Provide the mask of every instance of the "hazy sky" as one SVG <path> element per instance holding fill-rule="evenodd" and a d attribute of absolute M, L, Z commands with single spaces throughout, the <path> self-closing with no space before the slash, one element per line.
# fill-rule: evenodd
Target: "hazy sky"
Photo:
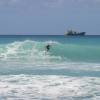
<path fill-rule="evenodd" d="M 99 34 L 100 36 L 100 0 L 0 0 L 0 34 L 64 34 L 64 32 L 68 29 L 73 29 L 77 31 L 86 31 L 88 35 L 89 34 Z"/>

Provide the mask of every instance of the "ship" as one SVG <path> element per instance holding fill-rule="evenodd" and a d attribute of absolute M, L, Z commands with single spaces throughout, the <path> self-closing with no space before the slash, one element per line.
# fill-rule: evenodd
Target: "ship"
<path fill-rule="evenodd" d="M 70 36 L 83 36 L 87 33 L 85 32 L 78 32 L 71 30 L 70 30 L 66 32 L 65 35 Z"/>

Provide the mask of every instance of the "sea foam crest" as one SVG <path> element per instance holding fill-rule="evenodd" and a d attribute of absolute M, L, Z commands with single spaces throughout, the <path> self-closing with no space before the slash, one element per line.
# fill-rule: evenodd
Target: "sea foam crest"
<path fill-rule="evenodd" d="M 45 47 L 48 43 L 51 44 L 55 44 L 59 42 L 50 41 L 44 42 L 40 42 L 28 40 L 24 41 L 19 41 L 3 45 L 2 47 L 1 45 L 0 52 L 0 60 L 7 61 L 12 61 L 12 62 L 16 61 L 19 62 L 17 61 L 22 62 L 20 61 L 24 62 L 23 61 L 28 63 L 29 61 L 29 63 L 42 64 L 54 62 L 58 60 L 59 60 L 63 59 L 59 56 L 55 56 L 50 54 L 50 52 L 46 52 Z"/>

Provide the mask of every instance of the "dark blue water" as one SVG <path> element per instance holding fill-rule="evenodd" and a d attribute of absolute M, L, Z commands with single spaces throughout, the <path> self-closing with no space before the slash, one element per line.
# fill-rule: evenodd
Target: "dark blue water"
<path fill-rule="evenodd" d="M 87 43 L 94 45 L 92 44 L 96 44 L 100 45 L 100 36 L 98 35 L 94 35 L 80 36 L 71 36 L 57 35 L 1 35 L 0 38 L 0 43 L 7 43 L 17 41 L 31 40 L 38 41 L 46 41 L 50 40 L 54 41 L 58 41 L 62 43 L 76 43 L 89 44 Z"/>

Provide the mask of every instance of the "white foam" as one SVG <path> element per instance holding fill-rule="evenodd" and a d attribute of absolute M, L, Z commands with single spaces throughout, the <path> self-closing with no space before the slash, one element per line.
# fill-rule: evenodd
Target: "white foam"
<path fill-rule="evenodd" d="M 60 56 L 55 56 L 50 54 L 50 52 L 45 53 L 45 46 L 47 43 L 51 43 L 55 44 L 58 43 L 59 45 L 59 42 L 53 41 L 40 42 L 28 40 L 24 40 L 26 41 L 19 41 L 7 44 L 3 44 L 2 47 L 0 43 L 0 45 L 1 49 L 0 47 L 0 68 L 2 67 L 4 68 L 6 66 L 11 68 L 12 67 L 19 67 L 17 66 L 25 67 L 29 67 L 29 66 L 33 68 L 35 65 L 38 69 L 38 65 L 40 67 L 42 67 L 40 66 L 54 69 L 58 68 L 56 69 L 63 69 L 61 68 L 68 69 L 78 70 L 95 71 L 100 71 L 100 64 L 94 63 L 75 62 L 73 62 L 66 58 L 64 58 Z"/>
<path fill-rule="evenodd" d="M 60 44 L 60 42 L 54 41 L 47 41 L 44 43 L 48 44 L 52 44 L 50 45 L 55 44 Z"/>
<path fill-rule="evenodd" d="M 30 66 L 34 66 L 35 65 L 37 66 L 44 65 L 42 66 L 47 65 L 51 65 L 56 64 L 56 62 L 60 64 L 60 62 L 62 59 L 62 57 L 58 56 L 49 55 L 51 54 L 47 52 L 46 54 L 45 52 L 45 48 L 46 42 L 40 42 L 28 40 L 24 40 L 26 41 L 19 41 L 7 44 L 4 44 L 2 48 L 1 46 L 2 51 L 1 49 L 0 56 L 0 65 L 5 66 L 15 66 L 19 65 L 28 66 L 26 65 Z M 56 43 L 53 41 L 46 41 L 50 43 Z"/>
<path fill-rule="evenodd" d="M 96 100 L 100 99 L 100 78 L 90 77 L 76 77 L 58 76 L 53 76 L 55 75 L 49 76 L 43 76 L 25 75 L 11 75 L 9 76 L 0 76 L 0 96 L 1 100 L 35 100 L 47 99 L 54 100 L 73 100 L 78 100 L 80 97 L 80 100 L 82 100 L 84 97 L 84 100 L 90 100 L 94 99 Z M 5 98 L 7 99 L 2 99 Z M 64 98 L 66 99 L 63 99 Z"/>
<path fill-rule="evenodd" d="M 25 58 L 25 59 L 29 58 L 30 61 L 30 56 L 33 60 L 34 62 L 35 58 L 39 58 L 37 59 L 36 60 L 40 59 L 38 60 L 41 60 L 45 58 L 49 60 L 50 59 L 56 59 L 54 58 L 58 59 L 57 58 L 59 59 L 59 57 L 54 56 L 50 56 L 49 53 L 45 54 L 44 49 L 45 51 L 45 47 L 43 46 L 45 46 L 45 42 L 42 43 L 42 42 L 39 42 L 27 40 L 25 41 L 19 42 L 15 42 L 5 45 L 4 48 L 1 48 L 6 50 L 4 51 L 3 49 L 1 53 L 0 51 L 0 55 L 1 61 L 2 59 L 7 61 L 8 60 L 13 57 L 13 58 L 17 59 L 15 58 Z M 51 43 L 56 43 L 52 41 L 53 42 L 48 41 Z M 31 47 L 26 47 L 29 46 Z M 41 48 L 42 45 L 42 50 Z M 41 43 L 41 45 L 39 44 Z"/>

